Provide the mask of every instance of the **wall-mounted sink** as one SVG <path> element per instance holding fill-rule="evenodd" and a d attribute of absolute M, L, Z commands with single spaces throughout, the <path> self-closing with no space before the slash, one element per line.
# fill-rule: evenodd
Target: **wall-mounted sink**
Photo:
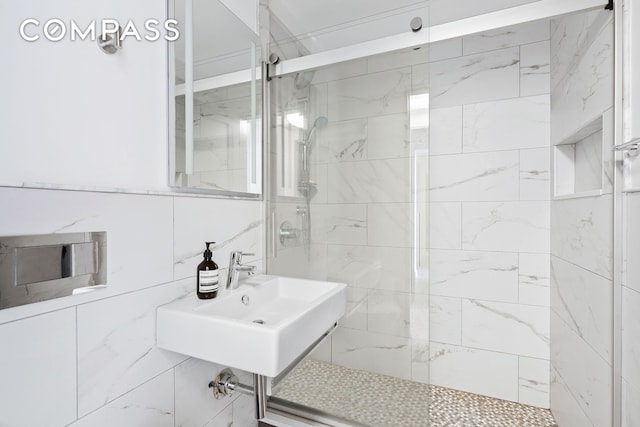
<path fill-rule="evenodd" d="M 157 343 L 158 347 L 227 366 L 274 378 L 280 373 L 338 321 L 344 313 L 346 306 L 346 285 L 341 283 L 307 280 L 267 275 L 258 275 L 241 281 L 237 289 L 225 292 L 214 300 L 198 300 L 195 296 L 159 307 L 157 311 Z"/>

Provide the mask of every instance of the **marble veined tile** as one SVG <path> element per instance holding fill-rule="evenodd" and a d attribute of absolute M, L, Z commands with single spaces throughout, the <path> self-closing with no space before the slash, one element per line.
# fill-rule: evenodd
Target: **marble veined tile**
<path fill-rule="evenodd" d="M 341 204 L 313 205 L 311 211 L 311 242 L 317 243 L 363 245 L 367 243 L 368 226 L 367 217 L 367 205 L 363 204 L 349 204 L 343 203 Z"/>
<path fill-rule="evenodd" d="M 612 351 L 613 288 L 611 281 L 559 258 L 553 256 L 551 260 L 552 273 L 551 292 L 551 306 L 558 316 L 563 319 L 570 329 L 588 344 L 605 360 L 611 363 Z"/>
<path fill-rule="evenodd" d="M 210 421 L 203 426 L 205 427 L 228 427 L 233 426 L 233 403 L 231 403 L 228 405 Z"/>
<path fill-rule="evenodd" d="M 442 249 L 461 249 L 462 239 L 462 204 L 459 202 L 435 202 L 429 204 L 429 239 L 431 248 Z"/>
<path fill-rule="evenodd" d="M 116 425 L 121 426 L 160 427 L 174 427 L 174 379 L 173 370 L 168 370 L 126 394 L 73 423 L 69 427 L 108 427 Z"/>
<path fill-rule="evenodd" d="M 431 108 L 437 108 L 502 99 L 519 97 L 519 49 L 514 47 L 478 54 L 465 56 L 431 63 L 430 68 L 431 82 Z"/>
<path fill-rule="evenodd" d="M 550 93 L 550 42 L 548 40 L 520 46 L 520 96 L 527 96 Z"/>
<path fill-rule="evenodd" d="M 401 68 L 394 70 L 370 74 L 357 77 L 334 81 L 328 83 L 328 117 L 330 121 L 344 120 L 389 114 L 406 112 L 408 95 L 411 87 L 411 68 Z"/>
<path fill-rule="evenodd" d="M 640 390 L 640 342 L 637 340 L 640 335 L 640 317 L 638 314 L 638 307 L 640 307 L 640 293 L 623 286 L 622 295 L 622 376 L 628 381 L 630 385 Z"/>
<path fill-rule="evenodd" d="M 598 190 L 603 188 L 603 134 L 601 130 L 585 138 L 575 145 L 575 193 L 593 190 Z"/>
<path fill-rule="evenodd" d="M 432 295 L 430 298 L 430 314 L 429 321 L 431 341 L 436 341 L 436 342 L 461 345 L 461 331 L 462 327 L 461 320 L 461 299 L 457 298 Z"/>
<path fill-rule="evenodd" d="M 550 200 L 551 188 L 550 152 L 550 148 L 543 148 L 520 150 L 520 200 Z"/>
<path fill-rule="evenodd" d="M 211 247 L 214 261 L 222 268 L 226 267 L 231 251 L 240 250 L 244 252 L 256 253 L 256 256 L 246 260 L 257 259 L 261 258 L 263 228 L 261 203 L 256 201 L 245 201 L 222 199 L 176 197 L 174 203 L 174 273 L 176 280 L 196 275 L 196 267 L 203 260 L 202 255 L 205 248 L 204 241 L 216 241 Z"/>
<path fill-rule="evenodd" d="M 328 245 L 327 263 L 328 269 L 327 279 L 346 283 L 351 286 L 372 289 L 391 290 L 409 292 L 411 288 L 412 277 L 411 265 L 412 261 L 411 248 L 398 248 L 358 246 Z"/>
<path fill-rule="evenodd" d="M 450 297 L 475 298 L 492 301 L 510 302 L 514 303 L 518 301 L 518 253 L 496 252 L 438 250 L 432 249 L 430 258 L 431 276 L 431 294 Z"/>
<path fill-rule="evenodd" d="M 517 200 L 519 191 L 519 155 L 517 151 L 502 151 L 498 152 L 462 154 L 435 156 L 431 156 L 430 163 L 430 200 L 434 202 L 461 201 Z"/>
<path fill-rule="evenodd" d="M 550 280 L 551 275 L 550 270 L 550 254 L 519 253 L 519 297 L 518 301 L 520 304 L 535 305 L 550 307 Z"/>
<path fill-rule="evenodd" d="M 340 321 L 340 326 L 353 329 L 367 330 L 368 312 L 369 299 L 368 296 L 368 289 L 360 288 L 353 286 L 349 286 L 347 289 L 347 301 L 346 312 Z"/>
<path fill-rule="evenodd" d="M 556 144 L 562 142 L 576 132 L 582 127 L 597 118 L 613 105 L 614 96 L 613 77 L 613 25 L 610 21 L 607 26 L 584 52 L 583 56 L 576 60 L 575 69 L 569 70 L 567 76 L 556 85 L 552 86 L 551 97 L 551 112 L 553 119 L 551 125 L 552 144 Z"/>
<path fill-rule="evenodd" d="M 553 232 L 551 236 L 551 254 L 566 260 L 606 278 L 611 278 L 612 248 L 611 233 L 613 220 L 611 194 L 597 197 L 591 197 L 554 201 L 551 205 L 551 225 Z"/>
<path fill-rule="evenodd" d="M 194 298 L 195 282 L 188 280 L 183 281 L 156 287 L 137 292 L 114 297 L 78 306 L 77 310 L 78 326 L 78 414 L 83 416 L 126 393 L 184 360 L 186 356 L 159 349 L 156 345 L 156 307 L 186 296 Z"/>
<path fill-rule="evenodd" d="M 623 378 L 622 385 L 622 427 L 634 427 L 640 425 L 640 411 L 638 411 L 637 402 L 640 401 L 640 384 L 634 381 Z"/>
<path fill-rule="evenodd" d="M 579 426 L 594 427 L 594 425 L 588 418 L 579 404 L 574 395 L 575 390 L 571 390 L 569 386 L 555 368 L 553 363 L 551 367 L 550 402 L 550 406 L 555 419 L 560 426 Z"/>
<path fill-rule="evenodd" d="M 552 48 L 551 57 L 551 68 L 553 71 L 551 78 L 551 87 L 554 88 L 561 80 L 566 79 L 573 69 L 577 67 L 577 63 L 584 52 L 593 42 L 602 29 L 603 19 L 607 18 L 611 14 L 602 10 L 594 10 L 586 12 L 566 15 L 556 19 L 551 20 L 550 39 Z"/>
<path fill-rule="evenodd" d="M 489 151 L 544 147 L 549 146 L 550 108 L 550 102 L 549 95 L 534 96 L 465 105 L 463 113 L 463 152 Z"/>
<path fill-rule="evenodd" d="M 326 127 L 316 131 L 315 136 L 317 146 L 312 150 L 312 154 L 318 161 L 331 163 L 366 159 L 369 144 L 367 137 L 367 119 L 356 119 L 336 122 L 329 122 Z"/>
<path fill-rule="evenodd" d="M 411 369 L 412 357 L 411 340 L 408 338 L 349 329 L 338 327 L 332 335 L 332 361 L 336 364 L 376 373 L 384 374 L 403 379 L 411 379 Z"/>
<path fill-rule="evenodd" d="M 570 329 L 562 319 L 552 310 L 551 315 L 551 359 L 556 372 L 566 384 L 581 411 L 586 415 L 594 426 L 609 426 L 612 414 L 611 395 L 612 391 L 611 376 L 611 366 L 594 351 L 589 345 Z M 569 419 L 574 418 L 575 414 L 569 414 Z M 552 386 L 552 399 L 554 399 L 554 391 Z M 562 423 L 562 416 L 558 421 Z"/>
<path fill-rule="evenodd" d="M 463 53 L 466 55 L 493 50 L 543 41 L 549 39 L 550 35 L 549 22 L 545 20 L 540 20 L 501 28 L 472 35 L 463 38 Z"/>
<path fill-rule="evenodd" d="M 329 165 L 328 172 L 329 181 L 328 190 L 328 203 L 409 202 L 411 194 L 410 181 L 410 159 L 401 159 L 374 160 L 334 164 Z"/>
<path fill-rule="evenodd" d="M 2 347 L 0 354 L 0 375 L 2 382 L 0 389 L 0 424 L 8 426 L 33 426 L 66 425 L 76 419 L 76 358 L 75 354 L 76 338 L 76 322 L 75 309 L 70 308 L 5 324 L 0 326 L 0 340 Z"/>
<path fill-rule="evenodd" d="M 413 243 L 414 230 L 413 225 L 413 204 L 409 203 L 372 203 L 367 205 L 367 213 L 368 225 L 367 227 L 368 245 L 373 246 L 412 247 Z"/>
<path fill-rule="evenodd" d="M 523 404 L 545 408 L 549 408 L 550 364 L 549 360 L 532 358 L 521 356 L 519 358 L 519 402 Z"/>
<path fill-rule="evenodd" d="M 432 43 L 430 43 L 428 47 L 429 51 L 429 61 L 433 62 L 456 57 L 462 56 L 462 38 L 455 38 Z"/>
<path fill-rule="evenodd" d="M 430 349 L 430 379 L 432 384 L 508 400 L 518 401 L 518 356 L 514 355 L 440 343 L 431 342 Z"/>
<path fill-rule="evenodd" d="M 549 211 L 549 202 L 541 201 L 509 202 L 495 203 L 491 202 L 471 203 L 463 203 L 463 235 L 462 248 L 468 250 L 505 251 L 516 252 L 549 253 L 549 232 L 550 228 Z"/>
<path fill-rule="evenodd" d="M 410 302 L 411 294 L 404 292 L 398 292 L 382 290 L 369 290 L 368 303 L 368 331 L 373 332 L 398 336 L 410 337 Z"/>
<path fill-rule="evenodd" d="M 410 153 L 409 149 L 410 145 L 409 120 L 407 114 L 393 114 L 384 116 L 370 117 L 368 120 L 368 139 L 369 143 L 368 156 L 369 159 L 378 159 L 408 157 Z"/>
<path fill-rule="evenodd" d="M 0 199 L 3 205 L 10 206 L 10 211 L 3 215 L 3 219 L 0 224 L 0 235 L 22 235 L 100 231 L 107 231 L 107 291 L 111 294 L 131 291 L 173 280 L 170 263 L 173 242 L 172 233 L 172 208 L 173 198 L 156 196 L 94 192 L 0 188 Z M 145 254 L 144 258 L 154 260 L 153 268 L 140 268 L 142 250 Z M 92 294 L 99 295 L 101 291 Z"/>
<path fill-rule="evenodd" d="M 466 346 L 544 359 L 549 359 L 550 334 L 549 329 L 549 307 L 529 306 L 469 299 L 463 299 L 462 304 L 462 344 Z M 504 337 L 509 337 L 508 341 Z"/>
<path fill-rule="evenodd" d="M 451 154 L 462 153 L 463 123 L 463 106 L 454 106 L 445 108 L 432 108 L 430 111 L 430 126 L 429 147 L 431 155 Z"/>

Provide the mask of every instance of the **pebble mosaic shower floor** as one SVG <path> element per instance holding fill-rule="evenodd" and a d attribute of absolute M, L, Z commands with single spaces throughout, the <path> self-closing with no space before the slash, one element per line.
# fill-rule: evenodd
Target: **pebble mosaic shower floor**
<path fill-rule="evenodd" d="M 405 380 L 348 368 L 314 360 L 306 360 L 291 373 L 281 385 L 275 396 L 283 399 L 314 408 L 341 418 L 375 427 L 558 427 L 550 411 L 517 403 Z"/>

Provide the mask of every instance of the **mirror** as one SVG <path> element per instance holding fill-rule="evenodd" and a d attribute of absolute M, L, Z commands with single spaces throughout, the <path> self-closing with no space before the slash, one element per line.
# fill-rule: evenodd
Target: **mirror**
<path fill-rule="evenodd" d="M 170 8 L 179 23 L 180 39 L 170 47 L 169 68 L 174 73 L 170 78 L 170 122 L 169 136 L 170 146 L 169 185 L 178 190 L 242 197 L 259 198 L 262 191 L 261 174 L 261 123 L 259 115 L 261 100 L 259 84 L 259 37 L 219 0 L 176 0 Z"/>

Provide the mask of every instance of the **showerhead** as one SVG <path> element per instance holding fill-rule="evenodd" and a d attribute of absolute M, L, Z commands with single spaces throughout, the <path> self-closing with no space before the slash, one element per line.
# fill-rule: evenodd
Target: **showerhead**
<path fill-rule="evenodd" d="M 306 136 L 304 140 L 304 144 L 307 145 L 311 142 L 311 138 L 316 129 L 321 129 L 328 125 L 328 118 L 324 116 L 320 116 L 316 118 L 312 127 Z"/>
<path fill-rule="evenodd" d="M 315 70 L 308 71 L 303 71 L 296 74 L 294 80 L 294 85 L 296 89 L 300 90 L 305 88 L 310 85 L 313 79 L 315 74 Z"/>
<path fill-rule="evenodd" d="M 315 121 L 313 127 L 316 128 L 320 129 L 324 127 L 328 124 L 328 118 L 324 116 L 319 116 Z"/>

